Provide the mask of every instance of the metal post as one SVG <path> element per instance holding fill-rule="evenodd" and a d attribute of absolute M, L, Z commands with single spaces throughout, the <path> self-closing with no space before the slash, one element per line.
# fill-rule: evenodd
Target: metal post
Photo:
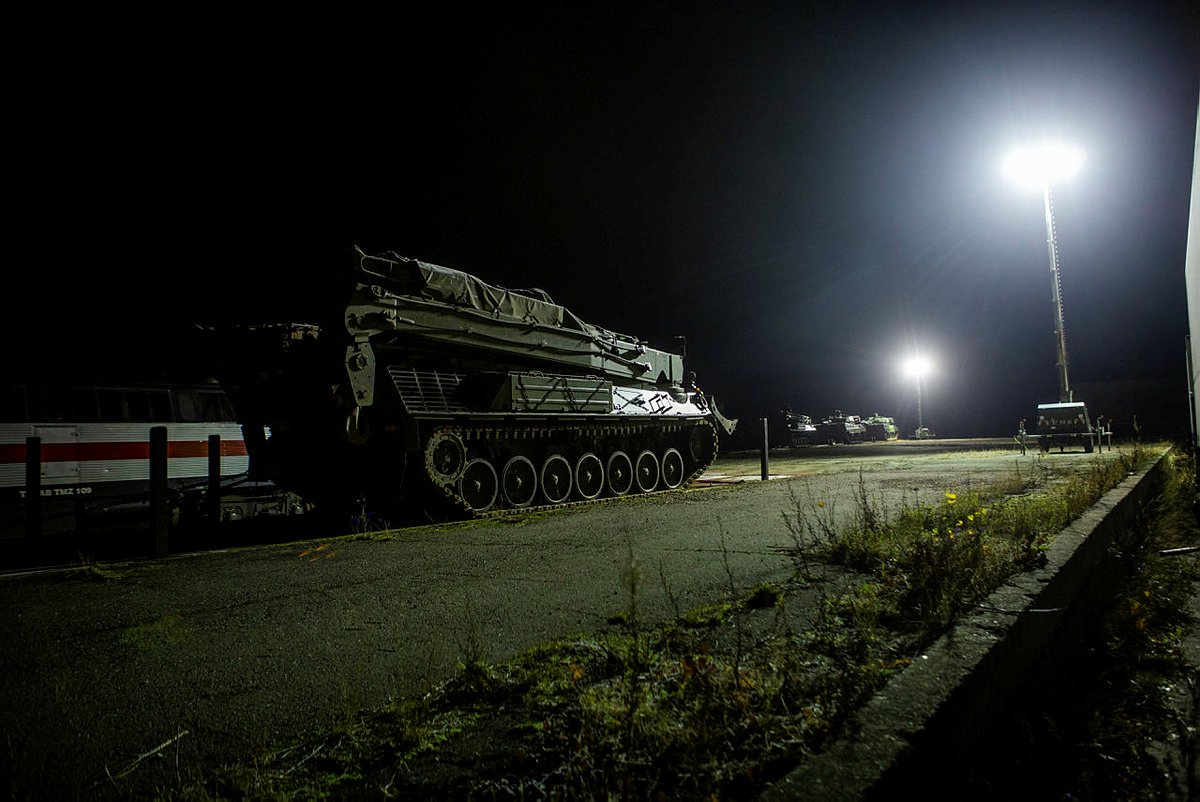
<path fill-rule="evenodd" d="M 1051 190 L 1049 184 L 1044 184 L 1043 189 L 1044 205 L 1047 233 L 1047 239 L 1052 281 L 1053 297 L 1055 308 L 1055 326 L 1059 390 L 1059 400 L 1064 403 L 1073 401 L 1073 392 L 1070 387 L 1068 376 L 1068 362 L 1063 310 L 1061 282 L 1057 251 L 1057 245 L 1053 214 Z"/>
<path fill-rule="evenodd" d="M 25 536 L 30 540 L 41 535 L 42 513 L 41 480 L 41 438 L 36 436 L 26 437 L 25 486 L 26 491 L 25 508 Z"/>
<path fill-rule="evenodd" d="M 921 381 L 920 373 L 918 373 L 916 381 L 917 387 L 917 406 L 918 418 L 917 439 L 923 439 L 925 434 L 923 425 L 922 404 Z"/>
<path fill-rule="evenodd" d="M 769 461 L 768 452 L 769 448 L 768 433 L 768 419 L 764 417 L 760 419 L 762 424 L 761 472 L 761 479 L 765 481 L 769 479 Z"/>
<path fill-rule="evenodd" d="M 215 529 L 220 521 L 221 477 L 221 440 L 220 435 L 209 435 L 208 442 L 208 469 L 206 503 L 209 528 Z"/>
<path fill-rule="evenodd" d="M 149 460 L 151 525 L 155 557 L 163 557 L 167 555 L 168 547 L 169 508 L 168 489 L 168 432 L 166 426 L 153 426 L 150 431 L 150 453 Z"/>

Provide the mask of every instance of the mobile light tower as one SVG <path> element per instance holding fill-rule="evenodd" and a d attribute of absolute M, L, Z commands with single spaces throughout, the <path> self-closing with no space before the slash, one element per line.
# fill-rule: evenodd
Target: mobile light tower
<path fill-rule="evenodd" d="M 922 399 L 922 378 L 932 370 L 932 364 L 926 357 L 918 355 L 906 360 L 903 365 L 903 371 L 908 375 L 914 377 L 916 382 L 918 426 L 914 434 L 917 439 L 924 439 L 933 436 L 931 432 L 923 426 Z"/>
<path fill-rule="evenodd" d="M 1037 431 L 1040 450 L 1046 452 L 1052 442 L 1061 446 L 1066 442 L 1081 442 L 1087 452 L 1092 451 L 1092 431 L 1085 404 L 1074 401 L 1068 373 L 1068 357 L 1063 312 L 1062 286 L 1053 209 L 1052 186 L 1067 180 L 1077 172 L 1084 159 L 1082 151 L 1057 143 L 1049 143 L 1036 147 L 1018 149 L 1009 156 L 1004 165 L 1006 173 L 1019 184 L 1027 188 L 1040 189 L 1043 197 L 1047 242 L 1051 274 L 1058 376 L 1059 403 L 1039 405 Z"/>

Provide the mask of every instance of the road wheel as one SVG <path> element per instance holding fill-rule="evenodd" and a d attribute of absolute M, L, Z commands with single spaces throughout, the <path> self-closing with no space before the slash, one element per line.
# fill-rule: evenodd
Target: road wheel
<path fill-rule="evenodd" d="M 609 492 L 615 496 L 621 496 L 627 494 L 632 488 L 634 475 L 632 463 L 628 455 L 622 451 L 617 451 L 610 455 L 607 462 L 606 481 Z"/>
<path fill-rule="evenodd" d="M 495 470 L 488 460 L 477 458 L 467 463 L 463 470 L 458 484 L 460 496 L 473 512 L 483 512 L 488 510 L 494 505 L 498 492 L 498 482 Z"/>
<path fill-rule="evenodd" d="M 563 455 L 555 454 L 548 457 L 543 463 L 540 473 L 540 484 L 543 496 L 550 504 L 558 504 L 564 502 L 569 498 L 572 488 L 572 474 L 570 465 Z"/>
<path fill-rule="evenodd" d="M 605 486 L 603 465 L 598 457 L 593 453 L 584 453 L 577 461 L 575 468 L 575 484 L 578 495 L 584 499 L 593 499 L 600 495 Z"/>
<path fill-rule="evenodd" d="M 677 449 L 669 448 L 664 453 L 661 460 L 661 468 L 662 482 L 665 487 L 672 489 L 679 487 L 682 482 L 684 473 L 684 464 L 683 457 Z"/>
<path fill-rule="evenodd" d="M 642 451 L 638 456 L 635 465 L 635 480 L 639 491 L 648 493 L 656 489 L 659 483 L 660 475 L 660 468 L 658 459 L 652 451 Z"/>
<path fill-rule="evenodd" d="M 509 506 L 516 508 L 528 506 L 534 500 L 537 490 L 537 471 L 533 464 L 528 458 L 521 456 L 513 456 L 505 465 L 502 471 L 501 486 L 504 499 Z"/>

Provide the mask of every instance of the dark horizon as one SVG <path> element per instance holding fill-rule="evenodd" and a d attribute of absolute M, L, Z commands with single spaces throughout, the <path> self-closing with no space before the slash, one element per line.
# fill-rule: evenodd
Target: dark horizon
<path fill-rule="evenodd" d="M 1006 182 L 998 167 L 1009 147 L 1050 136 L 1074 142 L 1088 153 L 1079 175 L 1055 192 L 1071 382 L 1094 412 L 1168 433 L 1188 431 L 1184 262 L 1200 71 L 1200 13 L 1181 4 L 960 7 L 942 3 L 897 7 L 853 3 L 844 7 L 615 4 L 589 9 L 496 7 L 386 30 L 348 21 L 304 24 L 284 37 L 265 21 L 159 46 L 77 50 L 78 83 L 21 97 L 22 142 L 33 177 L 21 182 L 18 227 L 30 252 L 10 280 L 11 296 L 29 300 L 3 324 L 15 372 L 161 371 L 181 352 L 177 334 L 198 321 L 323 320 L 341 301 L 334 290 L 355 246 L 420 258 L 508 287 L 538 286 L 586 321 L 665 345 L 686 334 L 688 365 L 731 417 L 778 422 L 785 406 L 818 418 L 833 412 L 893 415 L 906 433 L 916 425 L 915 385 L 898 371 L 901 359 L 919 349 L 937 364 L 923 388 L 923 420 L 942 436 L 1006 436 L 1040 403 L 1058 400 L 1049 273 L 1041 201 Z"/>

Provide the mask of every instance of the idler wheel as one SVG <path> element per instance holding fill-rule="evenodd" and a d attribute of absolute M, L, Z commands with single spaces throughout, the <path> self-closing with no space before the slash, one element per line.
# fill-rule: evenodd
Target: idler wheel
<path fill-rule="evenodd" d="M 540 473 L 540 484 L 543 496 L 550 504 L 558 504 L 564 502 L 569 498 L 572 488 L 572 474 L 570 465 L 563 455 L 555 454 L 550 456 L 544 461 Z"/>
<path fill-rule="evenodd" d="M 606 481 L 609 492 L 615 496 L 621 496 L 626 494 L 631 490 L 633 483 L 633 465 L 628 455 L 622 451 L 617 451 L 610 455 L 607 462 Z"/>
<path fill-rule="evenodd" d="M 578 495 L 584 499 L 593 499 L 600 495 L 604 488 L 604 473 L 603 466 L 599 458 L 593 453 L 584 453 L 577 461 L 575 468 L 575 484 Z"/>
<path fill-rule="evenodd" d="M 648 493 L 656 489 L 659 483 L 660 475 L 660 467 L 658 458 L 651 450 L 645 450 L 638 455 L 635 465 L 635 480 L 640 491 Z"/>
<path fill-rule="evenodd" d="M 684 462 L 681 454 L 676 448 L 669 448 L 663 454 L 661 460 L 661 468 L 662 482 L 665 487 L 671 489 L 678 488 L 682 482 L 684 474 Z"/>
<path fill-rule="evenodd" d="M 461 439 L 453 433 L 443 432 L 435 435 L 428 443 L 425 452 L 427 473 L 434 482 L 444 485 L 452 485 L 461 477 L 467 464 L 465 447 Z"/>
<path fill-rule="evenodd" d="M 459 495 L 473 512 L 485 512 L 494 505 L 498 492 L 498 482 L 495 470 L 488 460 L 477 458 L 467 463 L 463 470 L 458 483 Z"/>
<path fill-rule="evenodd" d="M 534 500 L 537 490 L 537 472 L 535 466 L 528 458 L 521 456 L 515 456 L 508 460 L 502 471 L 501 486 L 504 499 L 509 506 L 517 508 L 528 506 Z"/>
<path fill-rule="evenodd" d="M 689 455 L 694 463 L 705 467 L 712 462 L 715 456 L 715 432 L 710 427 L 703 425 L 694 425 L 688 437 L 688 447 Z"/>

